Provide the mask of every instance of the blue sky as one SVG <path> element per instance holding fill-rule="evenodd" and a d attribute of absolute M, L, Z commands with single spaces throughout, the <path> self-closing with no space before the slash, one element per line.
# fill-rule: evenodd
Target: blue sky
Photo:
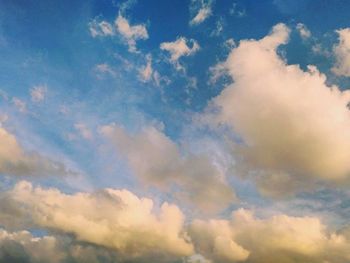
<path fill-rule="evenodd" d="M 55 240 L 55 248 L 47 252 L 55 255 L 53 262 L 84 262 L 87 252 L 75 252 L 87 249 L 98 262 L 260 262 L 329 262 L 349 262 L 350 237 L 348 229 L 350 166 L 346 163 L 349 155 L 350 119 L 348 111 L 350 75 L 350 5 L 347 1 L 275 0 L 219 0 L 158 1 L 154 0 L 20 1 L 1 0 L 0 5 L 0 145 L 0 207 L 5 207 L 0 216 L 1 233 L 0 250 L 5 252 L 7 241 L 19 242 L 27 237 L 20 231 L 28 230 L 28 235 L 38 236 L 43 246 L 47 246 L 44 234 Z M 45 262 L 45 255 L 35 256 L 30 241 L 22 245 L 23 262 Z M 128 230 L 133 236 L 123 239 L 123 218 L 132 218 Z M 86 224 L 97 230 L 93 237 L 76 226 Z M 107 222 L 111 236 L 104 236 L 98 227 Z M 61 222 L 51 205 L 55 206 L 69 223 Z M 251 240 L 247 237 L 261 231 L 262 238 Z M 143 233 L 158 233 L 148 239 L 138 238 Z M 285 239 L 285 245 L 277 246 L 273 239 Z M 329 256 L 320 252 L 328 249 L 336 251 Z M 144 218 L 145 224 L 140 227 L 137 217 Z M 85 220 L 73 225 L 77 217 Z M 271 230 L 273 238 L 263 236 Z M 265 245 L 265 255 L 258 247 Z M 0 263 L 6 261 L 0 252 Z M 148 211 L 148 201 L 154 204 Z M 311 233 L 305 231 L 311 223 Z M 17 223 L 8 223 L 11 218 Z"/>

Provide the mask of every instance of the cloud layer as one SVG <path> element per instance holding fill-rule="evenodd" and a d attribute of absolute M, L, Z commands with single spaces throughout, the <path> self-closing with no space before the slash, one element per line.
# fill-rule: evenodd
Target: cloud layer
<path fill-rule="evenodd" d="M 154 208 L 152 199 L 138 197 L 126 190 L 106 189 L 93 193 L 86 193 L 65 194 L 54 188 L 48 189 L 33 186 L 28 182 L 23 181 L 16 184 L 14 188 L 7 192 L 7 203 L 9 199 L 16 207 L 22 210 L 23 219 L 31 218 L 33 225 L 55 232 L 57 234 L 36 238 L 26 231 L 9 232 L 0 229 L 0 260 L 22 257 L 21 262 L 42 262 L 51 257 L 50 262 L 69 262 L 70 257 L 78 257 L 75 262 L 135 262 L 174 262 L 181 259 L 191 263 L 196 255 L 201 255 L 202 261 L 230 263 L 238 262 L 255 263 L 297 263 L 302 262 L 315 263 L 322 262 L 345 263 L 350 260 L 350 237 L 347 229 L 335 232 L 325 225 L 319 218 L 310 216 L 296 217 L 280 214 L 265 218 L 257 218 L 251 210 L 239 209 L 232 213 L 231 219 L 194 219 L 186 222 L 183 214 L 177 206 L 165 203 L 158 208 Z M 90 258 L 96 261 L 83 261 Z M 2 210 L 1 214 L 7 212 Z"/>

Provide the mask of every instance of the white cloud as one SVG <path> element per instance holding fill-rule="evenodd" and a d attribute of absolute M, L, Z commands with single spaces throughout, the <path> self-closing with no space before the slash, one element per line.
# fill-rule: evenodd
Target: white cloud
<path fill-rule="evenodd" d="M 106 63 L 101 63 L 103 64 L 97 64 L 94 69 L 96 71 L 98 79 L 103 77 L 103 75 L 107 74 L 113 77 L 114 77 L 118 74 L 117 73 L 110 65 Z"/>
<path fill-rule="evenodd" d="M 94 37 L 100 36 L 103 37 L 110 36 L 114 36 L 118 33 L 121 37 L 123 41 L 127 44 L 130 52 L 138 53 L 137 49 L 136 44 L 138 40 L 145 40 L 149 38 L 148 34 L 145 24 L 131 25 L 130 23 L 120 12 L 114 22 L 114 26 L 106 21 L 100 21 L 96 18 L 89 23 L 89 28 L 91 36 Z M 126 9 L 129 4 L 125 5 Z"/>
<path fill-rule="evenodd" d="M 109 248 L 117 252 L 120 259 L 124 262 L 136 259 L 141 259 L 149 262 L 156 259 L 162 262 L 193 254 L 193 247 L 186 239 L 186 235 L 183 231 L 184 216 L 178 207 L 164 202 L 159 208 L 155 208 L 152 200 L 147 198 L 139 198 L 127 190 L 105 189 L 95 193 L 85 193 L 65 194 L 56 189 L 45 189 L 38 187 L 33 187 L 29 182 L 21 181 L 8 194 L 22 209 L 23 217 L 32 219 L 37 226 L 60 231 L 69 234 L 73 234 L 77 240 Z"/>
<path fill-rule="evenodd" d="M 115 21 L 116 28 L 119 34 L 121 35 L 128 45 L 130 53 L 131 52 L 137 52 L 136 44 L 137 40 L 145 40 L 149 38 L 148 33 L 145 25 L 143 24 L 134 25 L 130 25 L 129 21 L 120 14 L 119 14 L 116 20 Z"/>
<path fill-rule="evenodd" d="M 171 81 L 167 76 L 161 76 L 159 72 L 156 69 L 153 73 L 153 79 L 156 86 L 159 87 L 163 85 L 168 85 L 172 82 Z"/>
<path fill-rule="evenodd" d="M 307 39 L 311 37 L 311 33 L 309 29 L 302 23 L 298 23 L 296 26 L 296 28 L 300 35 L 302 39 L 306 40 Z"/>
<path fill-rule="evenodd" d="M 161 43 L 160 48 L 162 50 L 168 51 L 170 54 L 170 61 L 175 65 L 178 70 L 183 68 L 178 61 L 182 56 L 189 56 L 195 54 L 200 48 L 200 47 L 197 41 L 193 39 L 188 40 L 184 37 L 179 37 L 176 41 L 172 42 L 165 42 Z M 191 47 L 187 44 L 190 43 Z"/>
<path fill-rule="evenodd" d="M 152 58 L 150 54 L 146 56 L 146 62 L 147 60 L 146 66 L 142 67 L 139 71 L 141 81 L 146 82 L 150 81 L 152 78 L 153 73 L 152 62 Z"/>
<path fill-rule="evenodd" d="M 346 29 L 337 30 L 336 32 L 338 33 L 339 37 L 339 43 L 335 45 L 334 44 L 333 50 L 336 60 L 335 64 L 332 70 L 335 74 L 341 76 L 350 77 L 350 28 L 344 28 Z"/>
<path fill-rule="evenodd" d="M 144 183 L 157 187 L 162 190 L 167 191 L 174 185 L 181 190 L 173 194 L 178 198 L 188 201 L 204 211 L 209 212 L 224 208 L 229 204 L 235 200 L 235 195 L 232 189 L 225 181 L 225 174 L 205 155 L 182 155 L 178 146 L 160 131 L 153 127 L 145 127 L 140 133 L 131 135 L 127 134 L 125 130 L 115 125 L 109 125 L 101 128 L 102 133 L 108 137 L 117 146 L 117 150 L 127 158 L 130 167 L 136 176 Z"/>
<path fill-rule="evenodd" d="M 47 88 L 46 85 L 39 85 L 35 86 L 30 90 L 31 100 L 34 102 L 40 102 L 44 100 L 47 92 Z"/>
<path fill-rule="evenodd" d="M 214 262 L 226 262 L 273 263 L 288 262 L 292 263 L 305 262 L 315 263 L 322 262 L 331 262 L 344 263 L 350 260 L 350 241 L 348 236 L 334 232 L 329 229 L 316 217 L 292 217 L 283 214 L 264 219 L 256 218 L 250 210 L 239 209 L 233 213 L 231 220 L 194 220 L 191 225 L 189 231 L 192 241 L 195 245 L 196 252 L 201 254 Z"/>
<path fill-rule="evenodd" d="M 350 91 L 341 92 L 336 86 L 329 87 L 326 83 L 326 77 L 313 66 L 308 66 L 308 71 L 304 71 L 297 65 L 287 65 L 275 50 L 282 44 L 288 43 L 289 30 L 284 24 L 277 24 L 269 35 L 260 40 L 242 40 L 237 48 L 233 49 L 224 64 L 230 76 L 234 79 L 234 83 L 225 88 L 220 95 L 213 100 L 213 104 L 218 113 L 214 113 L 217 122 L 230 126 L 235 134 L 240 136 L 243 142 L 235 144 L 234 149 L 237 158 L 243 161 L 242 167 L 244 171 L 254 176 L 261 191 L 266 194 L 273 195 L 282 195 L 318 186 L 317 182 L 322 181 L 328 183 L 341 183 L 349 180 L 350 170 L 350 163 L 347 158 L 350 154 L 350 114 L 347 106 L 350 99 Z"/>
<path fill-rule="evenodd" d="M 199 0 L 195 0 L 190 4 L 193 6 L 192 9 L 196 9 L 196 11 L 195 15 L 191 20 L 189 24 L 191 25 L 191 26 L 200 24 L 206 20 L 206 19 L 212 15 L 212 7 L 211 9 L 212 2 L 210 1 L 206 2 L 202 0 L 198 1 Z"/>
<path fill-rule="evenodd" d="M 5 174 L 19 176 L 37 176 L 58 175 L 62 175 L 73 174 L 73 172 L 68 171 L 62 163 L 56 162 L 44 157 L 36 152 L 25 152 L 22 148 L 18 143 L 15 136 L 10 133 L 4 128 L 0 127 L 0 173 Z"/>
<path fill-rule="evenodd" d="M 102 21 L 98 22 L 97 19 L 95 19 L 89 23 L 89 30 L 92 37 L 103 36 L 113 36 L 115 33 L 112 25 L 109 23 L 105 21 Z"/>

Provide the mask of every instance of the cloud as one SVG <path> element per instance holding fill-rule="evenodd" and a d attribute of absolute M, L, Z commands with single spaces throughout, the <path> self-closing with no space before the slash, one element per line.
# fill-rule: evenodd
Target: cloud
<path fill-rule="evenodd" d="M 10 133 L 4 128 L 0 127 L 0 173 L 3 174 L 18 176 L 36 176 L 59 175 L 63 175 L 74 174 L 74 172 L 70 171 L 61 163 L 53 161 L 43 156 L 36 152 L 25 152 L 22 148 L 18 143 L 15 136 Z"/>
<path fill-rule="evenodd" d="M 137 52 L 136 44 L 137 40 L 145 40 L 149 38 L 148 33 L 145 25 L 143 24 L 134 25 L 130 25 L 129 21 L 120 14 L 119 14 L 116 20 L 115 21 L 115 25 L 118 32 L 126 42 L 129 48 L 130 53 L 131 52 Z"/>
<path fill-rule="evenodd" d="M 149 53 L 146 57 L 147 65 L 142 68 L 139 71 L 141 81 L 146 82 L 150 81 L 152 78 L 153 73 L 152 62 L 152 58 L 150 54 Z"/>
<path fill-rule="evenodd" d="M 63 259 L 64 255 L 58 246 L 57 241 L 54 237 L 47 236 L 41 237 L 33 237 L 30 232 L 26 231 L 20 231 L 12 233 L 0 228 L 0 262 L 42 262 L 46 262 L 59 263 Z"/>
<path fill-rule="evenodd" d="M 24 113 L 28 112 L 27 111 L 27 106 L 25 102 L 20 99 L 16 97 L 13 97 L 12 102 L 19 112 Z"/>
<path fill-rule="evenodd" d="M 102 78 L 106 75 L 111 75 L 109 76 L 116 77 L 117 75 L 117 71 L 113 69 L 110 65 L 106 63 L 101 63 L 103 64 L 98 64 L 94 67 L 94 71 L 97 73 L 96 76 L 101 79 Z"/>
<path fill-rule="evenodd" d="M 84 262 L 95 257 L 97 263 L 100 257 L 110 258 L 110 262 L 174 262 L 186 258 L 185 262 L 213 262 L 232 263 L 236 262 L 263 263 L 279 263 L 283 262 L 294 263 L 304 262 L 313 263 L 325 262 L 346 263 L 350 261 L 350 238 L 348 228 L 335 232 L 332 227 L 327 227 L 318 217 L 302 216 L 297 217 L 284 214 L 279 214 L 264 218 L 257 218 L 251 210 L 241 209 L 234 210 L 230 219 L 192 219 L 186 225 L 184 216 L 177 206 L 165 203 L 159 207 L 154 207 L 152 199 L 140 198 L 127 190 L 105 189 L 92 193 L 83 192 L 72 194 L 65 194 L 54 188 L 47 189 L 32 186 L 29 182 L 21 181 L 6 193 L 16 208 L 21 210 L 23 219 L 31 219 L 36 226 L 54 232 L 55 236 L 34 237 L 27 231 L 10 232 L 0 229 L 0 261 L 6 255 L 20 257 L 23 263 L 25 258 L 32 258 L 31 262 L 47 262 L 47 257 L 52 257 L 51 262 L 69 262 L 70 257 L 76 258 L 76 262 Z M 0 215 L 7 212 L 2 208 Z M 13 257 L 7 257 L 13 261 Z"/>
<path fill-rule="evenodd" d="M 311 37 L 311 33 L 309 29 L 302 23 L 298 23 L 296 26 L 296 28 L 302 39 L 305 40 Z"/>
<path fill-rule="evenodd" d="M 221 16 L 216 22 L 216 24 L 215 29 L 211 32 L 210 36 L 218 36 L 223 32 L 224 26 L 224 20 Z"/>
<path fill-rule="evenodd" d="M 128 45 L 129 52 L 138 53 L 137 49 L 136 44 L 138 40 L 145 40 L 149 38 L 148 32 L 144 24 L 132 25 L 130 23 L 120 12 L 114 22 L 114 26 L 106 21 L 100 21 L 96 18 L 89 23 L 89 30 L 92 37 L 99 37 L 114 36 L 117 34 L 119 34 L 124 42 Z"/>
<path fill-rule="evenodd" d="M 206 20 L 206 19 L 212 15 L 212 7 L 211 9 L 212 2 L 210 1 L 206 2 L 202 0 L 203 1 L 198 1 L 194 0 L 193 2 L 192 0 L 192 5 L 199 6 L 199 8 L 194 8 L 197 9 L 198 9 L 195 16 L 192 18 L 189 24 L 192 26 L 200 24 Z"/>
<path fill-rule="evenodd" d="M 155 186 L 164 191 L 168 191 L 174 185 L 179 188 L 179 192 L 175 193 L 176 197 L 189 201 L 200 209 L 207 211 L 214 211 L 224 208 L 236 199 L 233 190 L 225 181 L 225 174 L 205 155 L 181 154 L 178 146 L 170 139 L 160 131 L 152 126 L 146 127 L 139 133 L 131 135 L 127 134 L 125 130 L 115 125 L 109 125 L 101 128 L 102 133 L 116 145 L 118 151 L 126 157 L 129 165 L 134 174 L 144 183 Z"/>
<path fill-rule="evenodd" d="M 235 16 L 236 17 L 241 18 L 246 16 L 246 10 L 242 7 L 238 6 L 238 4 L 237 3 L 233 3 L 231 8 L 229 9 L 229 13 L 231 16 Z"/>
<path fill-rule="evenodd" d="M 82 138 L 87 139 L 85 140 L 89 140 L 93 139 L 93 135 L 90 129 L 83 123 L 82 123 L 79 122 L 74 124 L 74 128 L 78 131 Z"/>
<path fill-rule="evenodd" d="M 308 70 L 304 71 L 297 65 L 288 65 L 277 53 L 277 47 L 288 42 L 289 30 L 283 23 L 274 26 L 272 32 L 261 40 L 242 40 L 237 48 L 233 49 L 224 63 L 229 75 L 234 79 L 234 83 L 225 88 L 213 101 L 211 106 L 217 111 L 213 113 L 215 122 L 229 126 L 234 134 L 239 136 L 241 142 L 236 142 L 233 147 L 236 158 L 242 165 L 243 173 L 253 175 L 262 193 L 276 196 L 283 195 L 316 187 L 319 181 L 338 184 L 349 181 L 350 169 L 350 163 L 347 158 L 350 154 L 350 118 L 348 106 L 350 95 L 349 91 L 341 91 L 335 86 L 328 86 L 324 75 L 319 72 L 315 66 L 308 66 Z"/>
<path fill-rule="evenodd" d="M 183 68 L 178 61 L 182 56 L 189 56 L 195 54 L 200 48 L 200 47 L 197 41 L 193 39 L 188 40 L 184 37 L 179 37 L 178 39 L 173 42 L 165 42 L 161 43 L 160 48 L 162 50 L 168 51 L 170 54 L 170 60 L 175 66 L 178 70 L 183 69 Z M 190 43 L 191 47 L 187 44 Z"/>
<path fill-rule="evenodd" d="M 114 29 L 112 25 L 109 23 L 105 21 L 102 21 L 98 22 L 97 19 L 95 19 L 89 23 L 89 29 L 91 36 L 95 38 L 96 37 L 100 36 L 102 37 L 107 36 L 111 36 L 115 35 Z"/>
<path fill-rule="evenodd" d="M 44 100 L 47 92 L 47 88 L 46 85 L 39 85 L 35 86 L 30 90 L 31 100 L 36 103 L 40 102 Z"/>
<path fill-rule="evenodd" d="M 231 263 L 236 262 L 263 263 L 273 263 L 288 262 L 292 263 L 305 262 L 315 263 L 322 262 L 331 262 L 344 263 L 350 261 L 350 242 L 349 237 L 344 234 L 333 232 L 329 229 L 316 217 L 293 217 L 283 214 L 264 219 L 256 218 L 252 212 L 248 210 L 240 209 L 233 212 L 231 220 L 221 220 L 215 219 L 207 220 L 194 220 L 191 224 L 189 232 L 192 241 L 195 245 L 196 252 L 215 262 Z"/>
<path fill-rule="evenodd" d="M 72 234 L 77 240 L 105 247 L 116 251 L 122 262 L 129 262 L 133 259 L 141 259 L 151 261 L 156 259 L 165 262 L 193 254 L 192 245 L 187 241 L 186 234 L 183 230 L 184 216 L 178 207 L 164 202 L 159 208 L 154 207 L 153 200 L 146 198 L 140 198 L 127 190 L 104 189 L 94 193 L 88 193 L 84 192 L 72 194 L 65 194 L 54 188 L 46 189 L 39 187 L 33 187 L 30 182 L 21 181 L 7 194 L 22 210 L 25 218 L 31 218 L 37 226 L 62 232 L 68 234 Z"/>
<path fill-rule="evenodd" d="M 67 236 L 57 235 L 46 235 L 38 237 L 33 236 L 29 231 L 23 231 L 9 232 L 3 229 L 0 229 L 0 262 L 6 263 L 9 262 L 32 263 L 50 262 L 51 263 L 68 263 L 72 262 L 79 263 L 87 263 L 120 262 L 114 253 L 104 248 L 82 243 L 76 242 Z"/>
<path fill-rule="evenodd" d="M 333 50 L 336 60 L 335 64 L 332 70 L 336 75 L 348 77 L 350 76 L 350 28 L 344 28 L 346 29 L 337 30 L 336 32 L 338 33 L 339 37 L 339 43 L 335 45 L 334 44 Z"/>

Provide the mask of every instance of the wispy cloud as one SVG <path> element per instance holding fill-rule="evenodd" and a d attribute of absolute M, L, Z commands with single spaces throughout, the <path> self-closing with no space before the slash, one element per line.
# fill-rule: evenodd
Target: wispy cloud
<path fill-rule="evenodd" d="M 116 29 L 118 33 L 119 33 L 127 44 L 130 52 L 137 52 L 136 43 L 139 40 L 145 40 L 149 37 L 145 24 L 131 25 L 127 19 L 120 14 L 119 14 L 115 21 Z"/>
<path fill-rule="evenodd" d="M 212 15 L 212 1 L 196 0 L 192 0 L 191 5 L 191 9 L 194 10 L 195 14 L 193 18 L 190 20 L 189 24 L 192 26 L 200 24 L 203 22 Z"/>
<path fill-rule="evenodd" d="M 30 90 L 31 100 L 36 103 L 40 102 L 44 100 L 46 95 L 48 91 L 47 86 L 45 85 L 38 85 L 36 86 L 35 86 Z"/>
<path fill-rule="evenodd" d="M 190 56 L 194 54 L 199 50 L 200 50 L 200 47 L 197 41 L 193 39 L 189 39 L 189 40 L 184 37 L 180 37 L 175 40 L 176 41 L 170 42 L 165 42 L 161 43 L 160 48 L 162 50 L 164 50 L 170 53 L 170 60 L 175 66 L 178 70 L 179 70 L 183 69 L 182 65 L 179 63 L 179 59 L 184 56 Z"/>

